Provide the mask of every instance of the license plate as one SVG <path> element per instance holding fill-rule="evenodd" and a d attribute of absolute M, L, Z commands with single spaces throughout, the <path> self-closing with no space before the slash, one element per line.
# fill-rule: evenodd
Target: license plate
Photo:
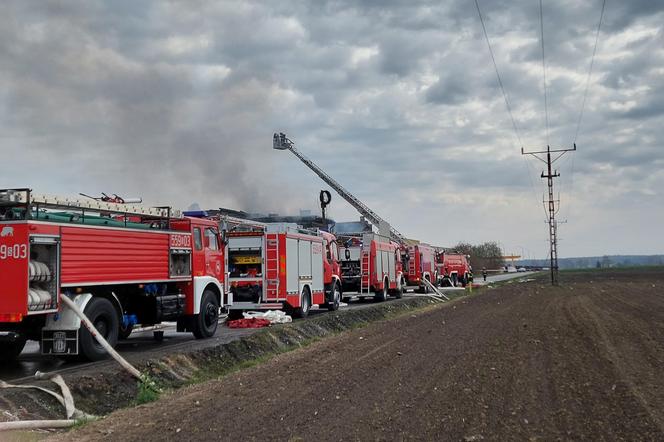
<path fill-rule="evenodd" d="M 42 354 L 65 355 L 78 355 L 78 330 L 62 330 L 58 331 L 48 330 L 42 330 Z"/>

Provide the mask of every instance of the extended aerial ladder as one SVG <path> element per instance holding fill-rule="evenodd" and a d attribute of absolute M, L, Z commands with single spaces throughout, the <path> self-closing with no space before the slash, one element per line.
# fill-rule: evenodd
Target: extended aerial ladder
<path fill-rule="evenodd" d="M 340 184 L 298 150 L 295 147 L 293 142 L 283 133 L 275 133 L 273 139 L 273 148 L 277 150 L 289 150 L 341 196 L 374 226 L 378 228 L 380 234 L 389 237 L 400 244 L 406 244 L 406 240 L 404 236 L 361 201 L 353 195 Z"/>
<path fill-rule="evenodd" d="M 380 235 L 388 237 L 399 244 L 407 250 L 409 243 L 404 236 L 361 201 L 353 195 L 312 161 L 295 148 L 293 141 L 288 138 L 284 133 L 275 133 L 273 137 L 273 148 L 276 150 L 289 150 L 341 196 L 363 216 L 372 224 L 377 227 Z M 448 301 L 448 299 L 436 286 L 429 281 L 425 280 L 422 283 L 431 290 L 438 296 Z M 368 271 L 368 263 L 362 263 L 363 272 Z M 369 290 L 362 282 L 360 291 Z M 404 256 L 408 261 L 408 253 Z"/>

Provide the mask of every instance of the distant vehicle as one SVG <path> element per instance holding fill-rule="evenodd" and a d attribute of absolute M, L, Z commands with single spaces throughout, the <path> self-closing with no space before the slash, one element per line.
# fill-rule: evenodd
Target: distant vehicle
<path fill-rule="evenodd" d="M 506 272 L 509 273 L 515 273 L 517 272 L 517 268 L 515 266 L 511 265 L 509 267 L 508 265 Z"/>
<path fill-rule="evenodd" d="M 358 297 L 372 297 L 378 301 L 384 301 L 391 295 L 401 299 L 405 288 L 405 278 L 403 274 L 401 259 L 401 250 L 398 244 L 386 237 L 373 233 L 366 233 L 361 236 L 344 237 L 343 245 L 340 249 L 340 263 L 343 282 L 343 292 L 357 292 Z"/>
<path fill-rule="evenodd" d="M 228 271 L 227 290 L 232 295 L 233 303 L 228 307 L 230 311 L 236 314 L 244 310 L 286 309 L 294 316 L 302 318 L 308 316 L 311 306 L 316 305 L 337 311 L 341 300 L 342 290 L 336 238 L 331 233 L 301 229 L 297 226 L 284 223 L 275 223 L 252 231 L 236 231 L 227 233 L 226 255 L 226 263 Z"/>
<path fill-rule="evenodd" d="M 517 270 L 517 272 L 525 272 L 528 270 L 524 267 L 519 267 Z"/>
<path fill-rule="evenodd" d="M 432 284 L 437 284 L 438 278 L 438 274 L 436 268 L 436 251 L 434 247 L 423 243 L 407 246 L 407 250 L 402 256 L 404 274 L 407 286 L 416 287 L 420 293 L 429 293 L 429 286 L 423 282 L 424 278 Z"/>
<path fill-rule="evenodd" d="M 436 254 L 436 266 L 439 286 L 450 286 L 455 287 L 458 285 L 465 287 L 472 279 L 472 268 L 469 261 L 470 256 L 458 253 L 447 253 L 443 249 Z"/>

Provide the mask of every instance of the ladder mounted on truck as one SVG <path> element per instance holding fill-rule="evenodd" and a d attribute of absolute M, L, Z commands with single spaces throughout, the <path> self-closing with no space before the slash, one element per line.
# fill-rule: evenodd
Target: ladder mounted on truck
<path fill-rule="evenodd" d="M 295 148 L 294 143 L 283 133 L 275 133 L 273 137 L 273 148 L 276 150 L 289 150 L 327 184 L 350 204 L 360 212 L 368 221 L 379 229 L 379 233 L 386 236 L 389 235 L 392 239 L 401 244 L 405 244 L 405 237 L 361 201 L 353 195 L 312 161 Z"/>
<path fill-rule="evenodd" d="M 33 193 L 30 188 L 18 188 L 16 189 L 0 189 L 0 220 L 46 220 L 86 224 L 101 220 L 115 223 L 110 225 L 117 227 L 133 227 L 139 225 L 130 218 L 136 217 L 140 218 L 141 222 L 150 221 L 150 228 L 169 229 L 169 220 L 182 218 L 181 212 L 170 207 L 147 207 L 134 204 L 124 204 L 87 198 L 76 198 L 38 194 Z"/>
<path fill-rule="evenodd" d="M 360 295 L 367 294 L 367 295 L 371 294 L 371 256 L 370 252 L 362 248 L 361 252 L 360 263 Z"/>

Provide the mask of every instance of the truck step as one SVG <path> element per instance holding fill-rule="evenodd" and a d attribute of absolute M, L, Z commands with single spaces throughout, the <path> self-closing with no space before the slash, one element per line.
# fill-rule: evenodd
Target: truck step
<path fill-rule="evenodd" d="M 236 302 L 228 308 L 231 310 L 279 310 L 283 308 L 283 303 L 263 303 L 241 302 Z"/>

